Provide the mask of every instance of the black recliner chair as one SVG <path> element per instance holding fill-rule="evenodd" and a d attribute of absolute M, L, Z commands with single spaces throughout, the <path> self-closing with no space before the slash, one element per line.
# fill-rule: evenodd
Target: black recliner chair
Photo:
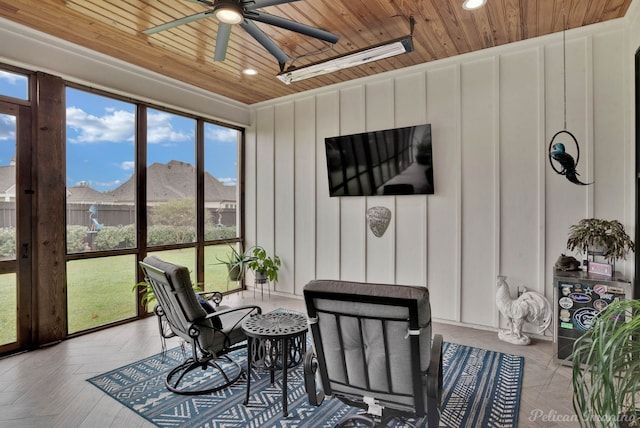
<path fill-rule="evenodd" d="M 435 428 L 439 426 L 442 385 L 442 336 L 431 334 L 431 316 L 428 289 L 421 287 L 320 280 L 308 283 L 303 289 L 314 345 L 308 352 L 305 361 L 305 386 L 311 404 L 320 405 L 325 395 L 333 396 L 350 405 L 364 409 L 364 413 L 344 419 L 337 427 L 350 426 L 354 419 L 371 426 L 384 426 L 395 417 L 427 418 L 429 428 Z"/>
<path fill-rule="evenodd" d="M 179 336 L 191 346 L 191 355 L 183 363 L 170 371 L 164 382 L 170 391 L 181 394 L 193 395 L 209 393 L 228 387 L 239 379 L 243 370 L 239 363 L 229 358 L 228 353 L 232 351 L 246 346 L 246 337 L 240 327 L 246 317 L 261 313 L 261 308 L 257 306 L 243 306 L 231 308 L 224 307 L 210 308 L 209 313 L 203 306 L 192 286 L 188 268 L 166 262 L 154 256 L 149 256 L 140 265 L 146 280 L 151 286 L 158 301 L 154 311 L 157 316 L 161 337 L 166 338 Z M 209 368 L 213 369 L 207 378 L 182 382 L 195 369 L 205 370 Z"/>

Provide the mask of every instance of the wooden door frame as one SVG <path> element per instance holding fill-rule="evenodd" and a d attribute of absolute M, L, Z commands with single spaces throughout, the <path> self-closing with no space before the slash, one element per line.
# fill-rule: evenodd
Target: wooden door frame
<path fill-rule="evenodd" d="M 0 346 L 0 354 L 8 353 L 31 348 L 33 344 L 33 287 L 32 276 L 33 272 L 32 259 L 32 229 L 31 225 L 32 217 L 32 174 L 31 155 L 32 133 L 32 109 L 28 102 L 22 102 L 0 101 L 0 112 L 16 116 L 17 121 L 16 134 L 16 181 L 15 185 L 16 203 L 16 234 L 18 239 L 16 243 L 16 261 L 3 262 L 7 269 L 2 269 L 2 273 L 16 272 L 16 313 L 17 341 Z"/>

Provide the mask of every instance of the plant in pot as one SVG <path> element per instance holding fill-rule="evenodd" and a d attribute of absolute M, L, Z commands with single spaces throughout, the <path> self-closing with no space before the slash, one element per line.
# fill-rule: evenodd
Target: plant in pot
<path fill-rule="evenodd" d="M 634 250 L 634 243 L 626 232 L 623 225 L 618 220 L 607 220 L 592 218 L 580 220 L 577 224 L 571 226 L 569 230 L 569 236 L 567 242 L 567 249 L 571 251 L 575 250 L 588 256 L 601 255 L 611 264 L 614 265 L 616 259 L 625 259 L 629 252 Z"/>
<path fill-rule="evenodd" d="M 267 254 L 266 250 L 263 247 L 257 246 L 252 249 L 251 254 L 253 259 L 247 263 L 248 268 L 254 272 L 257 281 L 264 281 L 267 279 L 272 282 L 276 282 L 278 279 L 278 272 L 281 265 L 281 259 L 276 255 L 272 257 Z"/>
<path fill-rule="evenodd" d="M 599 313 L 592 323 L 591 328 L 575 342 L 572 356 L 572 379 L 574 394 L 573 405 L 583 427 L 640 427 L 640 299 L 627 299 L 611 303 Z"/>
<path fill-rule="evenodd" d="M 143 306 L 148 307 L 152 303 L 156 301 L 156 297 L 152 287 L 149 283 L 145 281 L 141 281 L 133 286 L 132 291 L 136 292 L 137 288 L 141 290 L 141 302 Z"/>
<path fill-rule="evenodd" d="M 238 281 L 242 280 L 249 262 L 253 260 L 254 257 L 242 252 L 237 251 L 234 246 L 229 246 L 230 250 L 227 254 L 226 259 L 217 258 L 219 262 L 218 264 L 222 264 L 226 265 L 228 272 L 228 279 L 231 281 Z"/>
<path fill-rule="evenodd" d="M 152 303 L 156 302 L 156 297 L 154 291 L 152 287 L 149 283 L 145 281 L 140 282 L 135 284 L 131 290 L 135 293 L 137 289 L 141 289 L 141 302 L 143 306 L 148 307 Z M 202 292 L 198 284 L 194 284 L 192 285 L 194 292 L 201 295 L 212 294 L 216 292 Z"/>

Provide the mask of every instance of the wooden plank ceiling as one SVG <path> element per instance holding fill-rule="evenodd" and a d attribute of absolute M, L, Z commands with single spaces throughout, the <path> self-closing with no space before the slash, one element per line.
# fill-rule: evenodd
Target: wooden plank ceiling
<path fill-rule="evenodd" d="M 277 60 L 239 26 L 233 26 L 225 62 L 213 62 L 213 54 L 216 42 L 217 20 L 213 16 L 151 35 L 143 34 L 143 30 L 180 18 L 211 9 L 192 1 L 177 0 L 0 0 L 0 16 L 57 37 L 248 104 L 370 75 L 534 37 L 562 31 L 564 11 L 567 17 L 567 29 L 623 17 L 632 0 L 489 0 L 483 8 L 473 11 L 463 10 L 461 0 L 300 0 L 259 10 L 324 29 L 340 36 L 340 40 L 331 48 L 324 42 L 272 26 L 256 23 L 289 57 L 294 58 L 297 67 L 405 36 L 410 33 L 409 16 L 415 19 L 413 52 L 287 85 L 274 77 L 280 70 Z M 247 77 L 241 71 L 253 67 L 259 74 Z"/>

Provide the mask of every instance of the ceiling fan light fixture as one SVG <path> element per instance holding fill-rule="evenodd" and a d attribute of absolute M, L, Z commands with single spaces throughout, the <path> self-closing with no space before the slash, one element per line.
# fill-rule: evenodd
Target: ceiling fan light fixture
<path fill-rule="evenodd" d="M 465 0 L 462 5 L 463 9 L 468 10 L 474 10 L 479 8 L 485 5 L 487 0 Z"/>
<path fill-rule="evenodd" d="M 214 7 L 214 15 L 220 22 L 233 25 L 241 23 L 243 19 L 242 11 L 238 4 L 232 1 L 231 2 L 219 0 Z"/>
<path fill-rule="evenodd" d="M 276 77 L 286 84 L 290 84 L 302 80 L 334 72 L 340 70 L 364 64 L 386 58 L 414 51 L 413 50 L 412 36 L 407 36 L 399 39 L 392 40 L 388 42 L 316 63 L 310 65 L 281 72 Z"/>

